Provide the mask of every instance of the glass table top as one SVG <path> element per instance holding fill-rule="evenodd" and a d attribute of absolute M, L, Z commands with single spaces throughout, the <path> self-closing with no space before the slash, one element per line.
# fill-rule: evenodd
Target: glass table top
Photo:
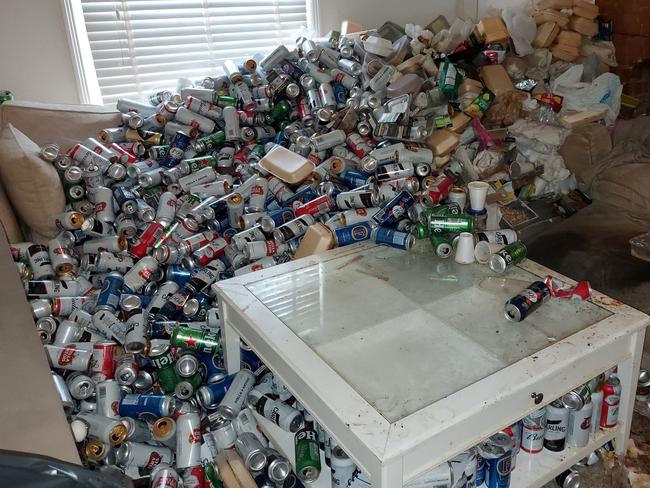
<path fill-rule="evenodd" d="M 551 299 L 520 323 L 509 322 L 504 316 L 504 302 L 539 278 L 520 268 L 498 276 L 486 266 L 457 264 L 451 260 L 441 260 L 433 255 L 427 242 L 420 242 L 414 251 L 406 252 L 379 246 L 248 284 L 247 289 L 349 384 L 389 422 L 395 422 L 609 316 L 610 312 L 591 303 Z"/>

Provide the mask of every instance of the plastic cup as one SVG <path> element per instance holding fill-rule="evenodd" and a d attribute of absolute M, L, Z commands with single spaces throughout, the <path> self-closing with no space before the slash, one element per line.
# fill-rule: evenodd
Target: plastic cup
<path fill-rule="evenodd" d="M 519 178 L 523 176 L 534 172 L 535 168 L 534 164 L 528 161 L 513 161 L 510 166 L 510 174 L 511 178 Z"/>
<path fill-rule="evenodd" d="M 470 233 L 464 232 L 459 235 L 458 243 L 456 249 L 455 258 L 455 262 L 462 264 L 470 264 L 475 261 L 474 250 L 474 236 Z"/>
<path fill-rule="evenodd" d="M 474 249 L 474 255 L 477 262 L 484 265 L 488 264 L 490 259 L 491 255 L 495 253 L 504 247 L 506 247 L 502 244 L 492 243 L 485 241 L 479 241 L 476 245 Z"/>
<path fill-rule="evenodd" d="M 470 203 L 471 209 L 478 212 L 482 211 L 485 207 L 485 203 L 489 187 L 488 183 L 480 181 L 469 182 L 468 186 Z"/>

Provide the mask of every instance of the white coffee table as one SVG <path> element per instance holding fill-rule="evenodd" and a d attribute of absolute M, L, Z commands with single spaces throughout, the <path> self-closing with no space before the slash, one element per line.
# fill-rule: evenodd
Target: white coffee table
<path fill-rule="evenodd" d="M 215 284 L 222 314 L 222 332 L 229 374 L 239 370 L 240 338 L 248 344 L 365 472 L 370 474 L 374 488 L 394 488 L 463 451 L 616 364 L 623 389 L 618 428 L 593 434 L 587 447 L 529 456 L 520 453 L 511 484 L 512 488 L 539 487 L 596 448 L 615 437 L 618 453 L 624 452 L 628 436 L 645 329 L 650 322 L 649 316 L 594 291 L 590 302 L 571 302 L 554 298 L 519 324 L 504 319 L 504 301 L 532 282 L 550 274 L 572 281 L 528 260 L 501 277 L 480 265 L 463 266 L 433 257 L 428 243 L 420 243 L 412 253 L 368 244 L 345 247 Z M 292 436 L 271 428 L 275 443 L 291 457 Z"/>

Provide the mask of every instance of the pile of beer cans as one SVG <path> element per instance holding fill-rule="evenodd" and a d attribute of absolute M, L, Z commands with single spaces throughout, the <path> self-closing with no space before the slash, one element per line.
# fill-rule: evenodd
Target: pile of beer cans
<path fill-rule="evenodd" d="M 146 101 L 118 100 L 123 125 L 106 128 L 71 146 L 43 145 L 41 154 L 60 174 L 69 207 L 52 219 L 53 237 L 47 244 L 13 243 L 12 252 L 32 308 L 35 322 L 84 463 L 93 468 L 115 464 L 133 479 L 149 478 L 153 487 L 220 487 L 290 487 L 319 478 L 321 449 L 332 468 L 332 487 L 367 482 L 348 457 L 243 343 L 241 372 L 228 377 L 223 366 L 219 315 L 213 283 L 328 249 L 367 240 L 408 251 L 418 239 L 430 239 L 437 257 L 450 257 L 458 241 L 465 247 L 467 238 L 492 245 L 480 256 L 496 273 L 524 259 L 526 251 L 513 230 L 485 230 L 485 213 L 475 211 L 466 213 L 461 162 L 440 156 L 424 143 L 439 108 L 451 102 L 434 79 L 413 90 L 387 96 L 396 68 L 380 56 L 365 51 L 361 42 L 333 34 L 322 43 L 300 38 L 292 51 L 281 45 L 266 57 L 224 63 L 224 76 L 210 77 L 177 93 L 157 92 Z M 561 450 L 569 415 L 587 418 L 583 407 L 565 405 L 553 405 L 525 420 L 521 447 L 535 453 L 543 441 L 548 449 Z M 436 486 L 479 486 L 481 460 L 491 467 L 521 443 L 510 435 L 497 434 L 469 454 L 464 474 Z M 254 411 L 295 435 L 295 464 L 279 453 L 258 428 Z M 489 487 L 506 486 L 495 482 L 494 468 L 485 469 Z M 570 434 L 568 442 L 581 442 L 579 434 Z"/>

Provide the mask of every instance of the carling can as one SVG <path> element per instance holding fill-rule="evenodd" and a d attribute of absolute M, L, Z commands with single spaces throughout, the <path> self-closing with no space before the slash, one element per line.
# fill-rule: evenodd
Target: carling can
<path fill-rule="evenodd" d="M 541 408 L 541 409 L 534 411 L 523 419 L 522 424 L 521 449 L 528 454 L 537 454 L 543 450 L 544 436 L 546 425 L 546 408 Z"/>
<path fill-rule="evenodd" d="M 560 452 L 565 449 L 567 429 L 570 411 L 563 406 L 562 403 L 557 400 L 546 406 L 546 428 L 543 445 L 548 450 L 556 452 Z"/>
<path fill-rule="evenodd" d="M 603 395 L 603 399 L 600 423 L 600 426 L 607 429 L 616 427 L 618 421 L 621 389 L 621 384 L 619 378 L 615 376 L 609 376 L 604 382 L 602 387 Z"/>
<path fill-rule="evenodd" d="M 505 272 L 508 268 L 521 262 L 525 259 L 527 252 L 526 246 L 521 242 L 515 242 L 508 245 L 491 256 L 489 263 L 489 266 L 492 271 L 499 273 Z"/>
<path fill-rule="evenodd" d="M 336 446 L 332 449 L 331 456 L 331 468 L 332 488 L 339 487 L 347 488 L 352 481 L 356 470 L 356 466 L 354 462 L 345 452 L 340 446 Z"/>
<path fill-rule="evenodd" d="M 505 303 L 504 312 L 506 319 L 515 322 L 520 322 L 551 298 L 550 291 L 547 285 L 541 281 L 536 281 L 515 296 L 511 298 Z"/>
<path fill-rule="evenodd" d="M 231 385 L 219 405 L 216 415 L 210 414 L 209 418 L 212 423 L 214 417 L 224 417 L 231 420 L 235 418 L 244 406 L 248 395 L 254 384 L 255 380 L 255 374 L 247 370 L 241 370 L 236 373 Z"/>
<path fill-rule="evenodd" d="M 236 375 L 229 375 L 221 381 L 217 383 L 209 383 L 199 388 L 196 395 L 199 405 L 206 409 L 216 408 L 224 397 L 231 385 L 235 376 Z"/>

